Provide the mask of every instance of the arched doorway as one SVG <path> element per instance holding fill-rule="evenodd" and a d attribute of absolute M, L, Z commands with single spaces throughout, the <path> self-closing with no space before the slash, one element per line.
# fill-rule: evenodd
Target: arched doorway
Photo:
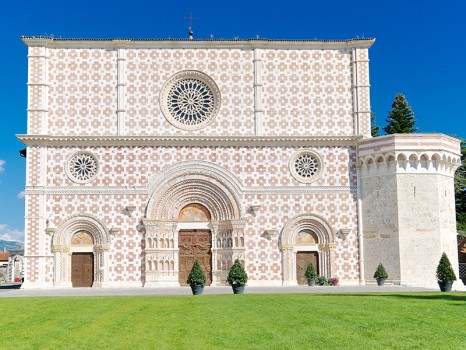
<path fill-rule="evenodd" d="M 144 266 L 143 281 L 145 287 L 171 287 L 186 283 L 186 278 L 197 255 L 191 251 L 194 246 L 203 251 L 208 278 L 212 285 L 225 285 L 228 271 L 235 259 L 245 261 L 245 243 L 244 236 L 245 220 L 242 216 L 243 210 L 241 203 L 240 182 L 227 170 L 213 163 L 202 161 L 188 161 L 174 164 L 156 175 L 149 187 L 152 193 L 146 209 L 146 217 L 142 221 L 144 236 Z M 189 253 L 189 259 L 184 256 Z"/>
<path fill-rule="evenodd" d="M 187 285 L 187 279 L 195 260 L 198 260 L 206 276 L 206 285 L 210 285 L 212 281 L 212 235 L 210 230 L 204 229 L 181 229 L 178 234 L 178 242 L 179 256 L 178 261 L 179 273 L 178 277 L 180 285 Z M 186 205 L 179 213 L 178 221 L 184 223 L 188 223 L 208 222 L 212 219 L 209 210 L 204 206 L 197 203 Z"/>
<path fill-rule="evenodd" d="M 319 264 L 318 242 L 318 238 L 314 231 L 307 229 L 299 231 L 296 237 L 296 245 L 299 249 L 296 253 L 296 280 L 299 285 L 306 285 L 307 281 L 305 273 L 310 262 L 313 264 L 317 274 L 320 275 Z"/>
<path fill-rule="evenodd" d="M 304 284 L 304 273 L 308 263 L 312 261 L 316 269 L 317 273 L 327 277 L 331 277 L 333 271 L 335 243 L 335 232 L 326 220 L 317 215 L 309 213 L 305 213 L 296 216 L 289 220 L 283 229 L 280 238 L 280 248 L 282 252 L 283 272 L 283 285 L 289 285 Z"/>
<path fill-rule="evenodd" d="M 71 250 L 72 254 L 71 259 L 71 281 L 73 287 L 91 287 L 94 281 L 94 258 L 93 249 L 94 243 L 91 235 L 85 231 L 79 231 L 74 234 L 71 240 Z"/>
<path fill-rule="evenodd" d="M 52 244 L 52 251 L 54 255 L 54 286 L 59 287 L 105 287 L 109 285 L 109 231 L 106 227 L 96 216 L 89 214 L 76 214 L 65 219 L 57 228 L 53 233 Z"/>

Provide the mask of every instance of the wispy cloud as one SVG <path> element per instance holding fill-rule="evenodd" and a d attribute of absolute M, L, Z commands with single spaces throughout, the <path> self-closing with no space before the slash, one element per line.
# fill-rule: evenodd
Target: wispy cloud
<path fill-rule="evenodd" d="M 24 199 L 25 197 L 25 191 L 21 191 L 17 194 L 17 198 L 20 199 Z"/>
<path fill-rule="evenodd" d="M 17 241 L 24 242 L 24 232 L 20 230 L 16 229 L 11 229 L 5 224 L 0 224 L 0 239 L 10 241 Z"/>
<path fill-rule="evenodd" d="M 4 166 L 6 162 L 4 160 L 0 160 L 0 173 L 4 171 L 5 170 Z"/>

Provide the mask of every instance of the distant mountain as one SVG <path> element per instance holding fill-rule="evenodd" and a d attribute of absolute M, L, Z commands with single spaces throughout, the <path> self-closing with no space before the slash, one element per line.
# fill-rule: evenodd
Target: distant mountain
<path fill-rule="evenodd" d="M 24 243 L 17 241 L 9 241 L 1 240 L 0 238 L 0 251 L 8 250 L 6 251 L 15 250 L 19 250 L 24 249 Z"/>

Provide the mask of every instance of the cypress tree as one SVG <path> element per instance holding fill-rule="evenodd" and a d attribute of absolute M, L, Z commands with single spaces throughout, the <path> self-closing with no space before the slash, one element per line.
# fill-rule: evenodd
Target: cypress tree
<path fill-rule="evenodd" d="M 462 239 L 466 239 L 466 139 L 463 139 L 461 143 L 462 160 L 462 164 L 456 172 L 455 175 L 455 188 L 456 210 L 457 228 L 457 232 L 465 238 Z"/>
<path fill-rule="evenodd" d="M 406 99 L 404 95 L 399 93 L 395 97 L 394 101 L 392 104 L 392 109 L 389 113 L 387 120 L 388 125 L 382 129 L 388 134 L 403 133 L 412 133 L 418 130 L 418 128 L 415 128 L 416 121 L 414 118 L 414 114 Z"/>
<path fill-rule="evenodd" d="M 380 136 L 380 127 L 376 125 L 376 117 L 375 112 L 371 112 L 371 136 L 374 137 Z"/>

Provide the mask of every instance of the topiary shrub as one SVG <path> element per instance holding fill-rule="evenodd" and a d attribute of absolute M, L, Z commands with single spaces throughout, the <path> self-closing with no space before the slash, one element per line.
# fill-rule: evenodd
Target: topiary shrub
<path fill-rule="evenodd" d="M 305 277 L 309 279 L 315 279 L 317 277 L 317 273 L 316 272 L 313 264 L 311 263 L 309 263 L 305 272 Z"/>
<path fill-rule="evenodd" d="M 445 282 L 451 281 L 452 282 L 456 280 L 457 279 L 451 264 L 445 252 L 442 255 L 436 270 L 436 277 L 438 281 Z"/>
<path fill-rule="evenodd" d="M 374 274 L 374 278 L 378 278 L 387 279 L 388 277 L 388 275 L 382 263 L 379 263 L 377 269 Z"/>
<path fill-rule="evenodd" d="M 197 259 L 195 261 L 191 270 L 190 274 L 189 274 L 187 279 L 187 283 L 192 286 L 195 285 L 205 285 L 206 281 L 206 278 L 201 266 L 200 265 Z"/>
<path fill-rule="evenodd" d="M 238 259 L 236 259 L 234 263 L 230 269 L 227 279 L 227 282 L 231 285 L 245 285 L 248 279 L 248 276 L 244 268 Z"/>

